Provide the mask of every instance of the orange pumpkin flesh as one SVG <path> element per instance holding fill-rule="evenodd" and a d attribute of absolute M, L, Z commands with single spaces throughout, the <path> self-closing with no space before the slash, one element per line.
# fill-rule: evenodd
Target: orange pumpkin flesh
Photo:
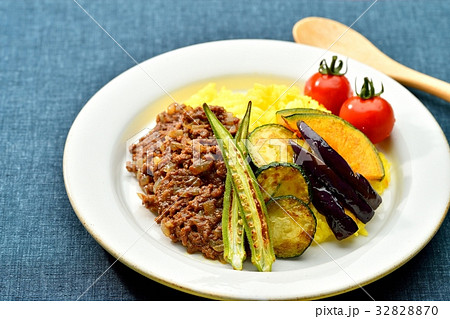
<path fill-rule="evenodd" d="M 385 176 L 384 168 L 376 148 L 363 133 L 341 118 L 331 114 L 301 113 L 294 114 L 277 119 L 280 124 L 293 131 L 298 133 L 297 122 L 302 120 L 315 131 L 334 149 L 345 159 L 353 170 L 361 174 L 369 180 L 380 180 Z"/>

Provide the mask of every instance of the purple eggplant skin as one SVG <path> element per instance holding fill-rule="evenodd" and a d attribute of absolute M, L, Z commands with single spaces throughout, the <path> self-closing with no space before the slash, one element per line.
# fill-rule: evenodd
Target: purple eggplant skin
<path fill-rule="evenodd" d="M 371 220 L 374 215 L 374 210 L 369 205 L 358 193 L 354 191 L 352 187 L 343 180 L 330 168 L 319 159 L 296 143 L 290 139 L 290 144 L 294 152 L 294 163 L 302 167 L 309 178 L 313 177 L 319 181 L 323 185 L 346 207 L 362 222 L 366 223 Z"/>
<path fill-rule="evenodd" d="M 355 173 L 343 157 L 330 146 L 325 140 L 303 121 L 298 121 L 297 126 L 301 134 L 313 151 L 315 153 L 322 159 L 324 163 L 328 166 L 340 177 L 357 191 L 374 210 L 381 204 L 382 200 L 381 196 L 374 190 L 367 179 L 359 173 Z"/>
<path fill-rule="evenodd" d="M 325 216 L 327 223 L 338 241 L 339 240 L 343 240 L 358 231 L 358 226 L 352 218 L 346 214 L 343 207 L 333 195 L 325 187 L 321 186 L 313 178 L 309 180 L 313 180 L 311 189 L 312 193 L 312 203 L 319 213 Z"/>

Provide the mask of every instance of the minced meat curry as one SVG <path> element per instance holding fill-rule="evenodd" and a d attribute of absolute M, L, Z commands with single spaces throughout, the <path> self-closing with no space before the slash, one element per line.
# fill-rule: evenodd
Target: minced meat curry
<path fill-rule="evenodd" d="M 156 221 L 161 224 L 162 232 L 174 242 L 181 242 L 187 249 L 188 253 L 201 252 L 206 258 L 223 260 L 223 250 L 221 221 L 226 173 L 226 167 L 210 126 L 204 112 L 201 107 L 196 108 L 175 104 L 170 105 L 166 111 L 157 116 L 156 126 L 144 137 L 130 147 L 132 159 L 126 166 L 127 170 L 135 174 L 144 193 L 139 195 L 144 206 L 157 214 Z M 236 132 L 239 122 L 238 118 L 234 117 L 222 107 L 212 107 L 211 109 L 233 136 Z"/>

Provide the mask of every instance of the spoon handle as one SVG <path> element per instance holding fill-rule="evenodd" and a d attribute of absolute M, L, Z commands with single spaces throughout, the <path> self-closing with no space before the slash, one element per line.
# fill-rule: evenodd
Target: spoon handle
<path fill-rule="evenodd" d="M 293 31 L 293 35 L 295 42 L 311 45 L 326 49 L 332 48 L 331 50 L 367 64 L 391 77 L 404 85 L 424 91 L 450 102 L 450 84 L 444 81 L 440 80 L 419 72 L 403 65 L 389 57 L 372 44 L 368 39 L 358 32 L 339 22 L 325 18 L 317 17 L 307 17 L 297 22 L 294 26 Z"/>
<path fill-rule="evenodd" d="M 444 101 L 450 102 L 450 84 L 446 82 L 422 73 L 405 66 L 397 62 L 391 66 L 390 72 L 388 72 L 390 76 L 399 82 L 407 86 L 421 90 L 427 92 L 440 98 L 446 100 Z"/>

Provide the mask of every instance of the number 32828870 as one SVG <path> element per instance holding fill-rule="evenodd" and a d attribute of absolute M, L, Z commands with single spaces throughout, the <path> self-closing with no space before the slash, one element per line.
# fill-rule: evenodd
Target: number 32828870
<path fill-rule="evenodd" d="M 422 306 L 418 305 L 416 306 L 376 306 L 376 315 L 385 316 L 412 316 L 412 315 L 416 316 L 437 315 L 438 313 L 438 306 Z"/>

